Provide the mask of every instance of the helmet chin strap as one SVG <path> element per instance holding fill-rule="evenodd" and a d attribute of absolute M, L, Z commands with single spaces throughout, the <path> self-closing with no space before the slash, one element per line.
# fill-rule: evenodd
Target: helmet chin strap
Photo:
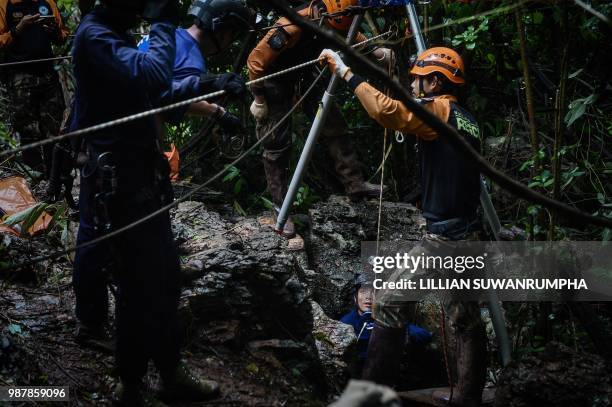
<path fill-rule="evenodd" d="M 214 46 L 216 50 L 212 53 L 207 56 L 214 56 L 219 54 L 222 50 L 220 46 L 219 42 L 214 32 L 210 31 L 207 31 L 207 34 Z"/>
<path fill-rule="evenodd" d="M 424 91 L 424 78 L 423 76 L 419 76 L 419 94 L 418 96 L 419 98 L 423 98 L 427 96 L 427 95 Z"/>
<path fill-rule="evenodd" d="M 442 93 L 440 92 L 425 92 L 424 89 L 424 76 L 419 76 L 419 91 L 418 98 L 422 98 L 438 96 Z"/>

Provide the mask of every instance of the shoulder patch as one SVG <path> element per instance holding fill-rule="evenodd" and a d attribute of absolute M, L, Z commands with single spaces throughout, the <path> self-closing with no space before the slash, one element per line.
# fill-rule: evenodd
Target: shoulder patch
<path fill-rule="evenodd" d="M 288 42 L 290 37 L 286 30 L 282 26 L 275 29 L 274 34 L 270 36 L 267 42 L 271 49 L 276 50 L 280 50 L 285 47 Z"/>
<path fill-rule="evenodd" d="M 480 137 L 480 131 L 478 126 L 475 122 L 465 115 L 461 113 L 458 109 L 455 109 L 455 113 L 454 111 L 458 131 L 462 131 L 468 134 L 477 139 L 481 138 Z"/>

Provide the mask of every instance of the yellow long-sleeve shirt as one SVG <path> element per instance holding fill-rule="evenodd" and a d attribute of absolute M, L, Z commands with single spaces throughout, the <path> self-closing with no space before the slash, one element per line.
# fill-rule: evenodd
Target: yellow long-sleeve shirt
<path fill-rule="evenodd" d="M 275 24 L 278 28 L 272 29 L 262 38 L 251 52 L 247 60 L 247 64 L 250 80 L 254 80 L 276 71 L 278 69 L 283 69 L 311 59 L 316 58 L 325 46 L 325 44 L 315 40 L 312 35 L 304 35 L 303 30 L 298 26 L 292 23 L 288 18 L 283 17 L 277 20 Z M 298 11 L 299 16 L 310 19 L 314 17 L 312 8 L 308 7 Z M 364 41 L 368 38 L 361 33 L 358 33 L 355 40 L 356 43 Z"/>
<path fill-rule="evenodd" d="M 380 125 L 388 129 L 400 131 L 407 134 L 413 134 L 418 137 L 425 140 L 432 140 L 438 137 L 438 134 L 430 128 L 401 102 L 385 95 L 366 82 L 363 82 L 355 88 L 355 95 L 357 96 L 370 117 L 377 121 Z M 456 102 L 456 98 L 451 95 L 442 95 L 432 99 L 429 103 L 424 104 L 424 107 L 430 111 L 444 122 L 448 121 L 449 115 L 451 110 L 450 103 Z"/>

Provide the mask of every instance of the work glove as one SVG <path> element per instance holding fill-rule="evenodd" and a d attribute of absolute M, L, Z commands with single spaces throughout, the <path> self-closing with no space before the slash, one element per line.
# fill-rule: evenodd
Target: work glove
<path fill-rule="evenodd" d="M 253 102 L 250 107 L 250 111 L 253 116 L 257 122 L 261 122 L 265 120 L 268 116 L 268 112 L 269 112 L 267 104 L 264 100 L 263 103 L 258 103 L 257 101 L 253 101 Z"/>
<path fill-rule="evenodd" d="M 180 23 L 179 10 L 180 8 L 178 0 L 148 0 L 145 6 L 142 16 L 145 20 L 153 23 L 158 22 L 168 22 L 176 26 Z"/>
<path fill-rule="evenodd" d="M 346 66 L 344 62 L 338 53 L 332 50 L 328 49 L 324 49 L 320 54 L 319 59 L 327 63 L 331 71 L 338 76 L 343 79 L 350 70 L 349 66 Z"/>
<path fill-rule="evenodd" d="M 389 48 L 378 48 L 377 50 L 378 52 L 383 54 L 381 58 L 377 58 L 376 62 L 380 65 L 386 67 L 390 66 L 394 66 L 395 62 L 395 53 Z"/>
<path fill-rule="evenodd" d="M 54 19 L 49 19 L 49 21 L 44 21 L 42 24 L 43 28 L 48 34 L 52 35 L 56 35 L 59 31 L 59 27 L 56 20 Z"/>
<path fill-rule="evenodd" d="M 202 93 L 213 92 L 221 90 L 225 90 L 227 92 L 228 96 L 237 97 L 243 96 L 247 91 L 244 79 L 240 75 L 233 73 L 223 73 L 225 74 L 215 75 L 203 74 L 200 78 L 200 89 Z"/>
<path fill-rule="evenodd" d="M 229 134 L 244 133 L 245 130 L 239 118 L 226 110 L 225 112 L 221 113 L 217 119 L 217 123 L 221 126 L 224 131 Z"/>
<path fill-rule="evenodd" d="M 20 35 L 21 33 L 29 27 L 38 22 L 40 17 L 40 14 L 36 13 L 38 14 L 31 15 L 27 15 L 23 16 L 17 25 L 12 31 L 12 34 L 16 36 Z"/>

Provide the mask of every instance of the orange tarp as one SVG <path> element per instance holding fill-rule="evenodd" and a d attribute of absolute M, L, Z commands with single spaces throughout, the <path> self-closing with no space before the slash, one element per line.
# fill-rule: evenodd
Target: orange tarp
<path fill-rule="evenodd" d="M 179 153 L 174 144 L 171 144 L 171 151 L 167 152 L 163 152 L 168 160 L 170 168 L 170 181 L 174 182 L 178 181 L 179 177 L 179 166 L 180 162 Z"/>
<path fill-rule="evenodd" d="M 12 176 L 0 180 L 0 207 L 5 214 L 10 216 L 35 206 L 37 202 L 27 184 L 26 180 L 22 177 Z M 47 228 L 52 218 L 48 213 L 42 213 L 33 226 L 28 229 L 28 234 L 33 235 L 39 233 Z M 21 235 L 17 227 L 11 227 L 0 223 L 0 233 L 10 233 L 19 236 Z"/>

